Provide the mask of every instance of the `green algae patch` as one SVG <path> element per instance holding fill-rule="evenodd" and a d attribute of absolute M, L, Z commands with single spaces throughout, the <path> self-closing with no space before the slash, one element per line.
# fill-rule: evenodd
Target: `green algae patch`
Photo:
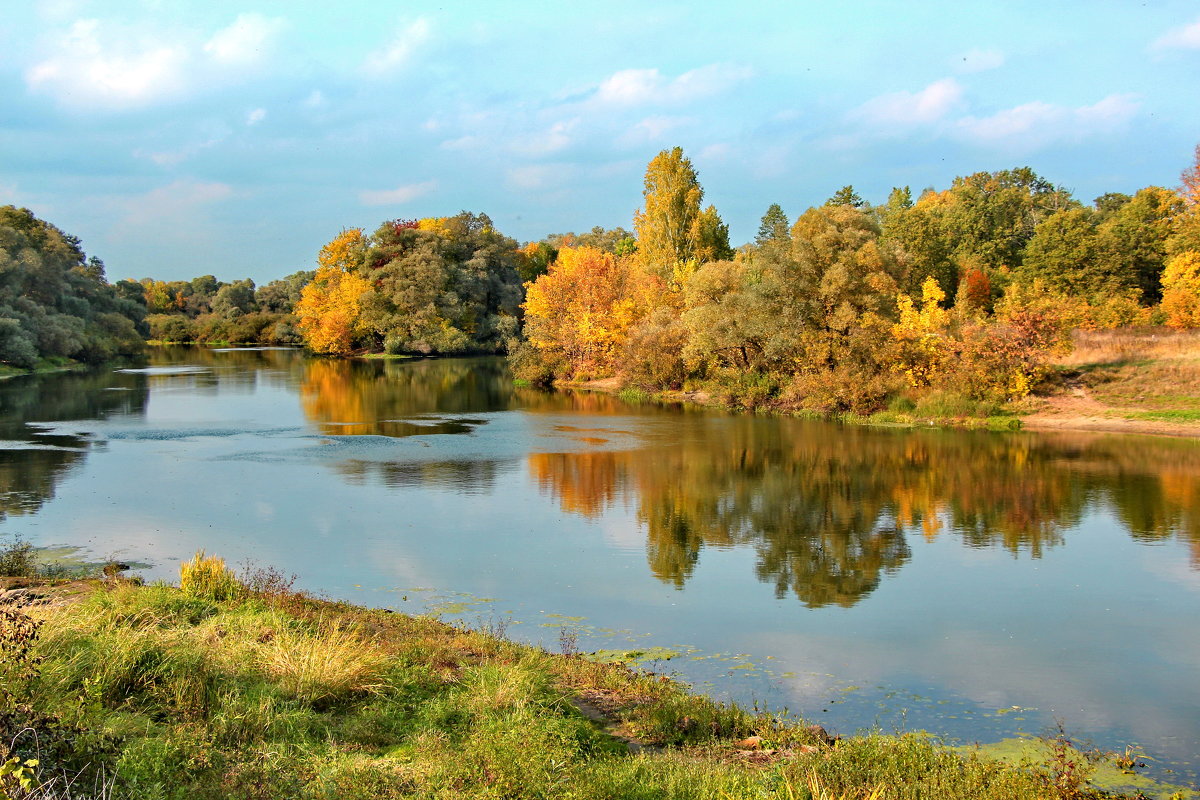
<path fill-rule="evenodd" d="M 1200 793 L 1190 788 L 1160 781 L 1138 773 L 1131 766 L 1123 767 L 1118 762 L 1122 754 L 1091 753 L 1088 766 L 1088 784 L 1099 790 L 1135 796 L 1139 794 L 1157 800 L 1200 800 Z M 972 753 L 1016 766 L 1040 765 L 1042 769 L 1053 768 L 1055 760 L 1054 740 L 1029 737 L 1013 737 L 992 743 L 973 745 L 956 748 L 961 752 Z M 1075 751 L 1080 757 L 1086 754 Z"/>
<path fill-rule="evenodd" d="M 664 647 L 651 647 L 636 649 L 604 649 L 582 654 L 583 658 L 598 663 L 612 664 L 620 663 L 638 666 L 646 665 L 658 661 L 666 661 L 683 655 L 682 651 Z"/>

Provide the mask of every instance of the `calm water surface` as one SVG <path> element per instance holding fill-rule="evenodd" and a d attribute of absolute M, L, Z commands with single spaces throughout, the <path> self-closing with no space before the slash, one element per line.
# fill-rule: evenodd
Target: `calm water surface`
<path fill-rule="evenodd" d="M 179 561 L 199 549 L 297 572 L 300 586 L 352 601 L 413 611 L 435 608 L 546 646 L 645 651 L 648 667 L 677 675 L 718 697 L 797 711 L 843 734 L 871 727 L 933 730 L 969 743 L 1045 731 L 1056 722 L 1104 747 L 1144 746 L 1161 777 L 1196 784 L 1200 736 L 1200 444 L 1182 440 L 1114 436 L 871 429 L 680 408 L 632 407 L 604 396 L 515 389 L 498 358 L 366 363 L 312 359 L 289 350 L 158 349 L 145 369 L 0 381 L 0 536 L 20 535 L 37 544 L 76 546 L 95 559 L 115 555 L 148 563 L 147 577 L 175 578 Z"/>

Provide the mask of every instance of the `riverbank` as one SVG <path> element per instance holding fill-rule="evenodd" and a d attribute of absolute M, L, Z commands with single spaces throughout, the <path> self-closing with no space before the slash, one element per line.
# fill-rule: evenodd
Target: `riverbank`
<path fill-rule="evenodd" d="M 1026 429 L 1113 432 L 1200 438 L 1200 332 L 1150 328 L 1131 328 L 1114 330 L 1074 331 L 1072 351 L 1051 361 L 1049 376 L 1030 397 L 1000 406 L 972 402 L 947 392 L 931 392 L 917 401 L 894 403 L 892 408 L 870 415 L 841 414 L 821 415 L 816 412 L 797 412 L 778 403 L 763 402 L 752 410 L 825 418 L 850 424 L 916 427 L 941 426 L 1003 430 Z M 558 381 L 556 387 L 613 393 L 631 401 L 685 403 L 730 409 L 737 406 L 707 390 L 648 392 L 625 387 L 617 377 L 580 382 Z"/>
<path fill-rule="evenodd" d="M 189 798 L 227 797 L 796 798 L 1119 798 L 1088 785 L 1088 775 L 1105 757 L 1073 748 L 1064 736 L 1048 739 L 1042 755 L 1015 765 L 985 757 L 975 748 L 949 748 L 923 735 L 834 737 L 796 717 L 756 713 L 701 698 L 664 676 L 591 660 L 565 638 L 558 654 L 508 640 L 502 626 L 480 632 L 436 620 L 317 599 L 291 589 L 291 580 L 272 570 L 254 570 L 236 577 L 212 558 L 185 566 L 181 588 L 121 579 L 56 581 L 12 578 L 0 585 L 0 613 L 3 617 L 0 710 L 13 731 L 0 739 L 0 758 L 18 771 L 0 780 L 0 788 L 16 798 L 92 796 L 90 786 L 104 786 L 103 796 Z M 16 777 L 50 786 L 75 777 L 78 789 L 51 794 L 21 793 Z"/>

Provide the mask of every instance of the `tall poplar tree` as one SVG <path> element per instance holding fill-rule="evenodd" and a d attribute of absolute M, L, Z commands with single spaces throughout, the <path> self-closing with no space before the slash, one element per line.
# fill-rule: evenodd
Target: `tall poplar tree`
<path fill-rule="evenodd" d="M 663 150 L 648 163 L 644 183 L 644 208 L 636 212 L 634 222 L 638 240 L 638 251 L 649 270 L 669 280 L 677 265 L 698 258 L 701 243 L 700 208 L 703 192 L 692 164 L 684 155 L 681 146 L 668 150 Z"/>

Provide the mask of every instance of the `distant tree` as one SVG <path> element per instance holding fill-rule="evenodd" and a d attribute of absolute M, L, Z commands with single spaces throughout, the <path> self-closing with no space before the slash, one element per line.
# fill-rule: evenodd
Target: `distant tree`
<path fill-rule="evenodd" d="M 1130 195 L 1122 193 L 1110 192 L 1095 198 L 1093 205 L 1103 220 L 1115 214 L 1118 210 L 1132 199 Z"/>
<path fill-rule="evenodd" d="M 233 319 L 257 310 L 257 305 L 255 299 L 255 285 L 253 281 L 247 278 L 222 286 L 217 292 L 212 303 L 212 313 L 225 319 Z"/>
<path fill-rule="evenodd" d="M 1162 280 L 1163 295 L 1162 306 L 1167 316 L 1167 324 L 1178 329 L 1200 328 L 1200 253 L 1188 252 L 1174 257 L 1167 263 Z"/>
<path fill-rule="evenodd" d="M 721 219 L 715 207 L 710 204 L 699 216 L 697 221 L 698 231 L 698 245 L 696 253 L 697 260 L 701 262 L 729 259 L 733 257 L 733 251 L 730 245 L 728 226 Z"/>
<path fill-rule="evenodd" d="M 754 243 L 761 247 L 771 242 L 778 243 L 784 243 L 790 241 L 790 221 L 779 204 L 773 203 L 768 208 L 761 219 L 759 228 Z"/>
<path fill-rule="evenodd" d="M 854 189 L 852 185 L 845 185 L 826 201 L 825 205 L 835 206 L 840 205 L 847 205 L 856 208 L 861 208 L 866 205 L 865 201 Z"/>

